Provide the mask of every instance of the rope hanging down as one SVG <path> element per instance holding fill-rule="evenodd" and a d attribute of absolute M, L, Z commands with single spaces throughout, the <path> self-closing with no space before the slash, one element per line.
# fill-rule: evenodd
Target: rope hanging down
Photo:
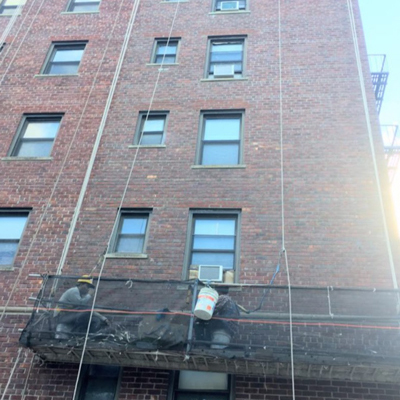
<path fill-rule="evenodd" d="M 113 85 L 109 95 L 105 113 L 104 113 L 101 126 L 99 130 L 103 131 L 115 89 L 119 76 L 121 68 L 132 31 L 140 1 L 141 0 L 135 0 L 125 37 L 123 46 L 121 50 L 118 67 L 114 76 Z M 90 327 L 93 317 L 96 300 L 101 279 L 105 265 L 105 256 L 102 261 L 95 288 L 91 310 L 82 350 L 73 396 L 73 400 L 77 399 L 76 398 L 79 384 L 79 380 L 81 372 L 89 335 Z M 136 150 L 126 182 L 118 210 L 122 209 L 123 205 L 134 168 L 140 147 L 139 145 Z M 164 53 L 157 77 L 154 87 L 145 121 L 146 122 L 150 113 L 157 89 L 160 75 L 163 70 L 163 66 L 166 54 Z M 179 8 L 179 2 L 177 2 L 175 13 L 172 21 L 167 43 L 169 43 Z M 117 213 L 109 238 L 107 245 L 107 253 L 111 243 L 112 235 L 115 230 L 118 223 L 118 215 Z M 93 164 L 97 150 L 95 154 L 93 151 Z M 76 220 L 78 216 L 80 207 L 76 213 Z M 60 262 L 60 272 L 63 265 Z M 86 189 L 81 191 L 84 195 Z M 87 178 L 89 179 L 90 175 L 88 173 Z M 73 229 L 71 231 L 71 236 L 72 238 Z"/>

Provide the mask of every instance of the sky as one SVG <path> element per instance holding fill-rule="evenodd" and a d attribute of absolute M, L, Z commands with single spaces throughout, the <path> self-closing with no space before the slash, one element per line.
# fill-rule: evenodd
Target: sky
<path fill-rule="evenodd" d="M 388 83 L 386 89 L 380 116 L 380 120 L 381 124 L 400 124 L 400 0 L 359 0 L 361 11 L 365 36 L 367 45 L 368 54 L 386 54 L 389 73 Z"/>
<path fill-rule="evenodd" d="M 389 76 L 380 114 L 380 121 L 381 125 L 400 125 L 400 0 L 359 0 L 368 54 L 386 54 L 387 65 Z M 395 208 L 398 230 L 400 237 L 400 164 L 393 178 L 392 187 L 393 200 Z"/>

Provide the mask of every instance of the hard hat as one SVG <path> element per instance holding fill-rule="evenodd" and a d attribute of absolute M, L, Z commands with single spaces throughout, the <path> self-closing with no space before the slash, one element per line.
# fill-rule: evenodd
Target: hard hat
<path fill-rule="evenodd" d="M 82 275 L 77 281 L 77 283 L 85 283 L 92 287 L 92 288 L 96 287 L 93 285 L 93 278 L 90 277 L 90 275 Z"/>

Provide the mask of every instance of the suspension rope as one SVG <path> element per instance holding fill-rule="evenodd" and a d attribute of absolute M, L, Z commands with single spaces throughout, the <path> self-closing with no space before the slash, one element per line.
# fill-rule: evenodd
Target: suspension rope
<path fill-rule="evenodd" d="M 3 82 L 4 78 L 7 74 L 11 66 L 16 58 L 19 51 L 35 21 L 37 17 L 40 12 L 45 0 L 42 0 L 42 1 L 37 9 L 37 11 L 33 18 L 20 43 L 15 53 L 10 61 L 7 66 L 7 67 L 0 80 L 0 86 Z M 29 10 L 24 20 L 22 21 L 24 22 L 26 18 L 33 6 L 34 5 L 34 1 L 33 1 Z M 20 30 L 23 25 L 23 23 L 22 22 L 17 33 L 14 39 L 14 41 L 17 35 L 18 35 Z M 3 60 L 5 59 L 4 57 Z"/>
<path fill-rule="evenodd" d="M 41 216 L 39 220 L 38 226 L 32 238 L 24 260 L 22 264 L 16 279 L 10 292 L 0 317 L 0 321 L 2 320 L 7 310 L 9 304 L 22 275 L 22 273 L 29 258 L 32 249 L 42 225 L 45 217 L 51 205 L 52 200 L 54 196 L 71 151 L 76 138 L 91 97 L 97 82 L 100 71 L 105 59 L 106 54 L 111 42 L 115 28 L 117 27 L 117 23 L 122 9 L 122 3 L 121 1 L 119 9 L 114 22 L 112 30 L 110 34 L 97 70 L 94 76 L 91 87 L 79 118 L 78 123 L 71 139 L 66 153 L 62 163 L 48 200 L 44 208 Z M 59 267 L 57 270 L 57 275 L 59 272 Z"/>
<path fill-rule="evenodd" d="M 282 241 L 282 246 L 281 253 L 284 254 L 288 288 L 289 323 L 290 343 L 291 385 L 292 383 L 292 399 L 295 400 L 295 387 L 294 364 L 293 324 L 292 317 L 292 301 L 291 292 L 290 273 L 287 252 L 285 246 L 285 211 L 284 204 L 285 206 L 284 187 L 284 161 L 283 138 L 283 96 L 282 73 L 282 37 L 281 14 L 281 0 L 278 0 L 278 24 L 279 46 L 279 103 L 280 125 L 280 140 L 281 184 L 281 219 Z"/>
<path fill-rule="evenodd" d="M 389 263 L 393 285 L 394 289 L 398 289 L 398 285 L 394 262 L 390 240 L 384 203 L 378 166 L 371 125 L 370 117 L 368 109 L 368 104 L 362 67 L 360 51 L 358 42 L 357 33 L 352 0 L 347 0 L 347 4 L 354 47 L 359 79 L 362 98 L 368 134 L 369 141 L 373 163 L 374 172 L 375 176 L 379 200 L 383 223 L 386 245 L 389 259 Z"/>
<path fill-rule="evenodd" d="M 6 385 L 4 389 L 3 394 L 1 398 L 1 400 L 4 400 L 9 386 L 13 377 L 14 373 L 19 361 L 21 353 L 23 349 L 21 346 L 18 350 L 17 356 L 12 369 L 9 375 L 9 377 Z"/>

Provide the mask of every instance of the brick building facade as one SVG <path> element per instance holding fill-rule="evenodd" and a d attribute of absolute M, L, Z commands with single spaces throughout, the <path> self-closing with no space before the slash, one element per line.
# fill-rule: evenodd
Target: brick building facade
<path fill-rule="evenodd" d="M 17 9 L 14 1 L 0 1 L 0 31 L 5 43 L 0 54 L 1 113 L 0 162 L 0 296 L 1 300 L 0 385 L 5 400 L 74 398 L 91 399 L 103 392 L 105 399 L 169 400 L 186 398 L 281 400 L 293 399 L 293 379 L 297 399 L 398 399 L 400 394 L 400 364 L 396 274 L 400 273 L 400 255 L 384 158 L 357 0 L 251 0 L 229 1 L 90 0 L 29 0 Z M 172 361 L 174 349 L 161 356 L 158 349 L 137 349 L 131 353 L 102 348 L 108 355 L 82 355 L 82 341 L 77 348 L 45 335 L 22 349 L 18 340 L 43 282 L 54 282 L 54 274 L 73 277 L 88 273 L 99 278 L 99 304 L 109 295 L 109 307 L 102 311 L 113 323 L 130 324 L 111 311 L 121 304 L 141 314 L 158 311 L 164 295 L 168 307 L 169 289 L 187 295 L 180 285 L 192 278 L 199 264 L 223 265 L 224 272 L 231 271 L 231 297 L 249 310 L 264 302 L 256 317 L 241 312 L 238 341 L 241 353 L 175 351 L 179 359 Z M 130 280 L 143 280 L 141 287 L 127 295 Z M 196 370 L 220 375 L 186 375 L 177 371 Z M 260 358 L 252 353 L 251 344 L 268 352 Z M 152 281 L 173 282 L 156 292 Z M 50 274 L 52 279 L 34 277 L 29 274 Z M 201 388 L 189 386 L 192 381 L 204 382 Z M 273 278 L 274 290 L 255 285 L 268 285 Z M 139 292 L 151 305 L 139 303 Z M 358 37 L 352 36 L 353 17 Z M 53 350 L 61 343 L 65 353 Z M 138 354 L 146 353 L 147 360 L 139 359 Z M 81 358 L 85 361 L 77 378 Z"/>

